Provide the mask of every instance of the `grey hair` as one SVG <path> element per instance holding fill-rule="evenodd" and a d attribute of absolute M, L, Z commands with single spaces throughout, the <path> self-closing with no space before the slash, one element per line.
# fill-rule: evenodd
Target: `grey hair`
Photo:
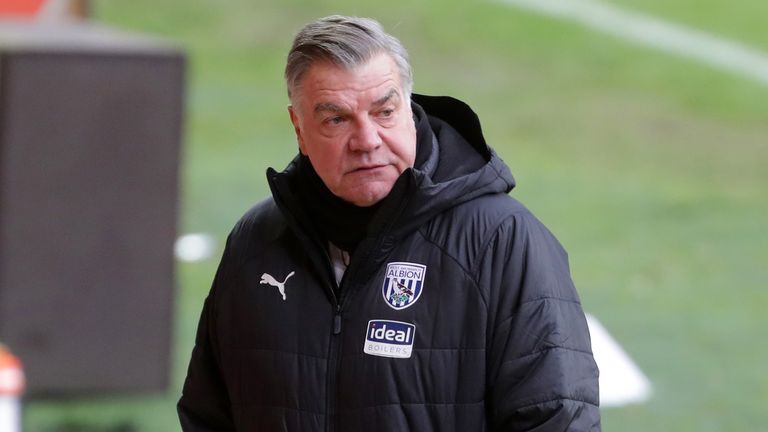
<path fill-rule="evenodd" d="M 393 59 L 399 70 L 401 84 L 406 100 L 410 99 L 413 85 L 412 69 L 408 60 L 408 53 L 397 38 L 385 32 L 379 22 L 369 18 L 351 17 L 335 15 L 319 19 L 304 26 L 295 37 L 287 58 L 285 77 L 289 98 L 293 101 L 299 90 L 303 76 L 316 61 L 329 61 L 338 66 L 350 70 L 362 65 L 379 53 L 386 53 Z"/>

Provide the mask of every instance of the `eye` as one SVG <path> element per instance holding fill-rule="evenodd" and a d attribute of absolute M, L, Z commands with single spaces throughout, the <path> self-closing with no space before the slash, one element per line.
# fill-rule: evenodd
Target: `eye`
<path fill-rule="evenodd" d="M 393 110 L 395 109 L 385 109 L 380 111 L 379 111 L 378 115 L 382 118 L 389 118 L 393 116 L 395 111 Z"/>
<path fill-rule="evenodd" d="M 344 122 L 345 119 L 341 116 L 334 116 L 328 118 L 323 121 L 323 123 L 327 125 L 334 126 L 338 125 Z"/>

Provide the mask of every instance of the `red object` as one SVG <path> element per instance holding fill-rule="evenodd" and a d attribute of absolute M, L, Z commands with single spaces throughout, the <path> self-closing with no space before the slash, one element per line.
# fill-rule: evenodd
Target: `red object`
<path fill-rule="evenodd" d="M 20 360 L 7 350 L 4 346 L 0 345 L 0 396 L 17 396 L 23 393 L 25 386 L 25 380 L 22 367 Z"/>
<path fill-rule="evenodd" d="M 40 11 L 45 0 L 3 0 L 0 4 L 0 16 L 34 16 Z"/>

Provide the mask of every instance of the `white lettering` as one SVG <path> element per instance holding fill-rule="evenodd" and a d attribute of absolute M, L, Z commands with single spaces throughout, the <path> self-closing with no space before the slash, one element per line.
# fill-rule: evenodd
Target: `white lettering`
<path fill-rule="evenodd" d="M 371 320 L 369 323 L 369 330 L 366 336 L 366 340 L 363 347 L 363 351 L 367 354 L 386 357 L 399 358 L 410 358 L 412 354 L 412 348 L 414 340 L 415 327 L 411 324 L 396 321 L 376 320 Z"/>
<path fill-rule="evenodd" d="M 390 329 L 385 325 L 383 325 L 379 328 L 372 327 L 369 335 L 369 339 L 375 340 L 394 341 L 402 343 L 406 343 L 410 342 L 412 329 L 409 326 L 405 331 L 401 330 L 396 330 Z"/>
<path fill-rule="evenodd" d="M 410 358 L 412 352 L 410 346 L 392 345 L 384 343 L 370 342 L 364 346 L 364 352 L 368 354 L 386 357 L 401 358 Z"/>
<path fill-rule="evenodd" d="M 402 278 L 420 280 L 422 280 L 423 270 L 406 267 L 392 266 L 388 268 L 387 277 Z"/>

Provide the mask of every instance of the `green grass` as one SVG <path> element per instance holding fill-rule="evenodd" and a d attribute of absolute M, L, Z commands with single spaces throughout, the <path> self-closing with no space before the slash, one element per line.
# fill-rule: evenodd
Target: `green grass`
<path fill-rule="evenodd" d="M 268 194 L 263 173 L 268 166 L 283 167 L 297 149 L 287 114 L 281 67 L 292 35 L 307 20 L 332 13 L 372 15 L 381 21 L 410 48 L 418 92 L 453 95 L 468 101 L 481 116 L 488 141 L 512 168 L 520 186 L 512 193 L 526 203 L 556 234 L 569 251 L 574 277 L 587 310 L 596 315 L 649 375 L 656 389 L 652 401 L 642 405 L 604 410 L 605 431 L 765 431 L 768 394 L 766 329 L 768 232 L 766 228 L 768 172 L 768 88 L 695 63 L 624 42 L 571 25 L 493 3 L 477 1 L 386 2 L 367 5 L 351 1 L 166 2 L 101 0 L 93 2 L 95 16 L 104 23 L 177 40 L 189 54 L 188 108 L 184 151 L 181 230 L 213 232 L 221 242 L 232 224 L 252 203 Z M 178 431 L 174 408 L 192 344 L 197 318 L 216 263 L 179 264 L 175 357 L 172 384 L 167 394 L 55 403 L 29 400 L 25 416 L 28 431 L 115 430 L 129 422 L 139 431 Z M 724 1 L 616 1 L 620 3 L 768 48 L 768 34 L 758 17 L 765 17 L 766 5 L 755 1 L 738 9 Z"/>
<path fill-rule="evenodd" d="M 768 15 L 768 3 L 760 0 L 741 0 L 737 2 L 722 0 L 610 0 L 610 2 L 642 13 L 654 15 L 704 31 L 716 34 L 720 36 L 750 44 L 764 52 L 768 52 L 768 34 L 765 30 L 765 20 Z"/>

